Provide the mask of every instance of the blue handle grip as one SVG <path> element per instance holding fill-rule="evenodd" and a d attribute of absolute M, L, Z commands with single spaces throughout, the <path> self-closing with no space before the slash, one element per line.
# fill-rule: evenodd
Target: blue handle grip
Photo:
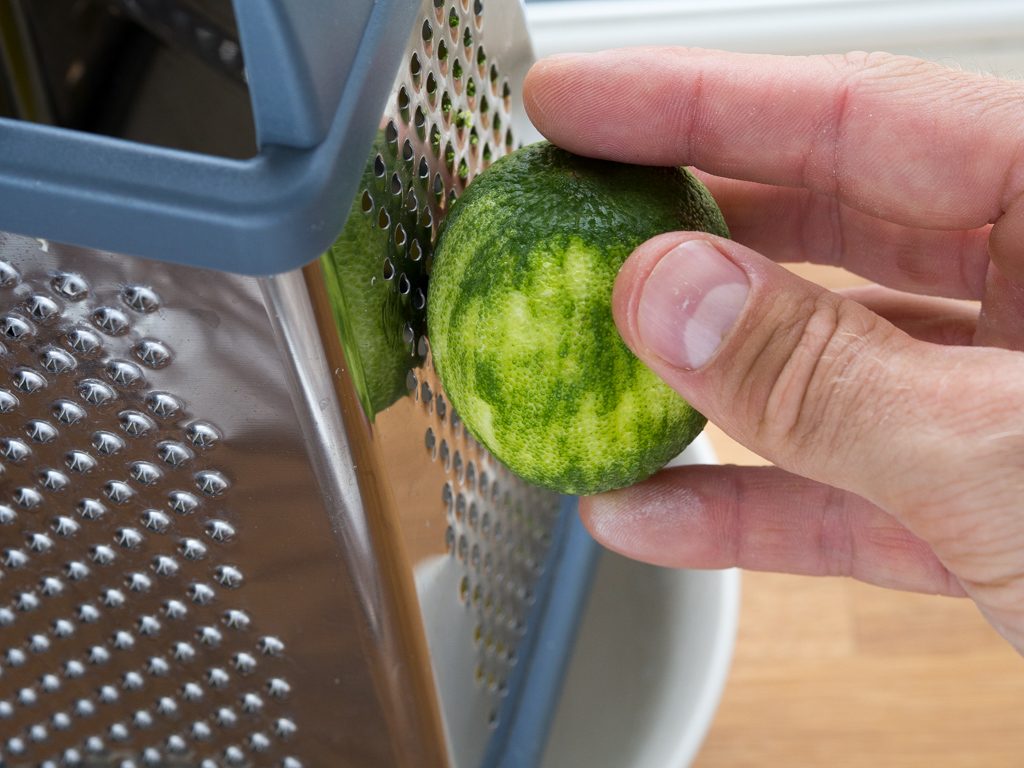
<path fill-rule="evenodd" d="M 300 148 L 313 147 L 324 138 L 339 101 L 374 4 L 372 0 L 234 0 L 236 19 L 244 52 L 259 146 L 278 145 Z"/>
<path fill-rule="evenodd" d="M 0 229 L 103 250 L 251 275 L 277 274 L 308 263 L 328 247 L 343 226 L 420 3 L 409 0 L 234 0 L 256 125 L 259 154 L 248 160 L 235 160 L 146 145 L 109 137 L 0 118 Z"/>

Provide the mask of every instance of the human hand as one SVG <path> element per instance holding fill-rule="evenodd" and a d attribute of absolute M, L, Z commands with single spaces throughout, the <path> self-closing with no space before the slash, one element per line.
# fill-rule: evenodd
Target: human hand
<path fill-rule="evenodd" d="M 694 166 L 723 209 L 735 242 L 699 233 L 666 233 L 640 246 L 621 269 L 613 300 L 616 321 L 626 343 L 661 377 L 732 437 L 775 463 L 776 467 L 688 466 L 666 470 L 637 486 L 582 500 L 582 516 L 597 540 L 628 556 L 662 565 L 703 568 L 729 567 L 852 577 L 887 587 L 971 597 L 995 628 L 1024 654 L 1024 128 L 1024 85 L 882 54 L 790 58 L 678 49 L 634 49 L 542 60 L 529 72 L 524 91 L 528 114 L 552 142 L 580 154 L 635 163 Z M 840 295 L 810 284 L 772 262 L 799 261 L 840 265 L 879 283 Z"/>

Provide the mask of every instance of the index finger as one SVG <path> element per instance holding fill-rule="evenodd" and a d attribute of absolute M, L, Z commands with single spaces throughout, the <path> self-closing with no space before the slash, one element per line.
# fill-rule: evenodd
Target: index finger
<path fill-rule="evenodd" d="M 799 186 L 836 196 L 845 204 L 875 216 L 906 225 L 939 229 L 968 229 L 994 222 L 1024 190 L 1024 162 L 1020 161 L 1024 120 L 1024 87 L 1008 81 L 961 72 L 916 59 L 880 54 L 795 57 L 743 54 L 675 48 L 640 48 L 555 57 L 538 62 L 527 76 L 523 92 L 528 112 L 538 129 L 557 145 L 584 155 L 651 165 L 692 165 L 716 175 L 786 186 Z"/>

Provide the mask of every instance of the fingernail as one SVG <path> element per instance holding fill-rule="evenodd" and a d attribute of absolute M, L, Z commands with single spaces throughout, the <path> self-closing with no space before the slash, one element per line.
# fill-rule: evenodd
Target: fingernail
<path fill-rule="evenodd" d="M 637 329 L 641 342 L 670 365 L 685 369 L 695 369 L 704 365 L 714 354 L 739 317 L 749 292 L 749 284 L 744 272 L 707 240 L 690 240 L 666 253 L 650 273 L 642 287 L 637 309 Z"/>

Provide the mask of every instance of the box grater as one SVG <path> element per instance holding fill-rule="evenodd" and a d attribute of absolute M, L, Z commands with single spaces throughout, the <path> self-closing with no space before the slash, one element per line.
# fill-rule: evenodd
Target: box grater
<path fill-rule="evenodd" d="M 464 428 L 433 372 L 422 324 L 433 240 L 446 210 L 473 176 L 528 135 L 517 92 L 532 55 L 519 5 L 497 0 L 424 1 L 250 0 L 217 3 L 126 0 L 115 4 L 119 24 L 141 24 L 176 53 L 248 86 L 255 127 L 253 156 L 233 159 L 20 121 L 0 119 L 0 377 L 0 764 L 7 766 L 523 766 L 536 764 L 595 555 L 573 518 L 573 501 L 529 486 L 498 463 Z M 406 396 L 370 420 L 349 375 L 319 256 L 337 235 L 351 209 L 388 233 L 379 273 L 412 319 L 396 329 L 410 357 Z M 378 130 L 384 144 L 366 158 Z"/>

